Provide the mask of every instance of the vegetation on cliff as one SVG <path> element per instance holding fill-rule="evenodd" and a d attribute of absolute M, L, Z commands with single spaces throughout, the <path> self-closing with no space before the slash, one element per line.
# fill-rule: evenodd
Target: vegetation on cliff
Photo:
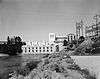
<path fill-rule="evenodd" d="M 77 49 L 76 47 L 73 53 L 73 55 L 94 55 L 99 54 L 100 48 L 100 37 L 96 37 L 98 38 L 88 38 L 86 39 L 81 43 L 77 46 Z"/>

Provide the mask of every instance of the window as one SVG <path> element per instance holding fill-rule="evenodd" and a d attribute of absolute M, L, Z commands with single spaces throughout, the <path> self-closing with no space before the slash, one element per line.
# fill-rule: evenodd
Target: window
<path fill-rule="evenodd" d="M 34 52 L 34 50 L 31 51 Z"/>
<path fill-rule="evenodd" d="M 38 50 L 35 51 L 38 52 Z"/>
<path fill-rule="evenodd" d="M 49 52 L 49 50 L 46 51 Z"/>
<path fill-rule="evenodd" d="M 31 48 L 34 49 L 34 47 Z"/>
<path fill-rule="evenodd" d="M 38 48 L 41 49 L 41 47 Z"/>
<path fill-rule="evenodd" d="M 51 49 L 52 51 L 52 46 Z"/>
<path fill-rule="evenodd" d="M 45 52 L 45 50 L 42 51 Z"/>
<path fill-rule="evenodd" d="M 29 48 L 29 53 L 30 51 L 30 46 Z"/>
<path fill-rule="evenodd" d="M 38 49 L 37 46 L 36 49 Z"/>
<path fill-rule="evenodd" d="M 40 51 L 41 53 L 41 50 Z"/>
<path fill-rule="evenodd" d="M 53 52 L 53 50 L 50 51 Z"/>
<path fill-rule="evenodd" d="M 49 47 L 46 48 L 49 49 Z"/>

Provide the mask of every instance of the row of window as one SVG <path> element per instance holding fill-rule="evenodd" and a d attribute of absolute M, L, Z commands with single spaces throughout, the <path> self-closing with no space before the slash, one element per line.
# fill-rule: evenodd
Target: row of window
<path fill-rule="evenodd" d="M 36 50 L 32 49 L 32 51 L 29 47 L 28 51 L 26 47 L 25 49 L 25 52 L 32 52 L 30 51 L 35 52 L 53 52 L 53 50 L 52 49 L 48 50 L 50 49 L 44 50 L 46 49 L 40 50 L 42 49 L 37 50 L 36 48 Z"/>
<path fill-rule="evenodd" d="M 54 49 L 51 47 L 32 47 L 32 49 L 43 49 L 41 48 L 46 49 Z M 31 49 L 30 46 L 29 49 Z"/>

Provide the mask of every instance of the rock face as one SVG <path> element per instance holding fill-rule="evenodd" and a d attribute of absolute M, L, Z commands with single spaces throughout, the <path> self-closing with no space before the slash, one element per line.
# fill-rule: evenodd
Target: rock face
<path fill-rule="evenodd" d="M 17 73 L 18 77 L 16 78 L 20 79 L 22 78 L 23 79 L 95 79 L 97 78 L 93 78 L 89 73 L 88 70 L 84 70 L 82 69 L 77 65 L 75 63 L 73 59 L 70 59 L 72 58 L 65 53 L 61 52 L 60 53 L 56 53 L 48 55 L 47 54 L 41 58 L 39 63 L 37 64 L 32 63 L 32 60 L 30 64 L 28 62 L 28 66 L 26 63 L 27 67 L 26 65 L 25 70 L 26 68 L 25 72 L 24 71 L 19 73 L 18 71 Z M 26 71 L 30 71 L 28 73 L 24 74 L 23 73 L 28 72 Z"/>

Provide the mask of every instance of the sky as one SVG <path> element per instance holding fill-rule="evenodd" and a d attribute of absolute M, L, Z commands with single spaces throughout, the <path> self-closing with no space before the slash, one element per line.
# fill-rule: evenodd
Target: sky
<path fill-rule="evenodd" d="M 6 40 L 7 36 L 21 36 L 23 40 L 48 40 L 49 38 L 49 33 L 67 33 L 65 34 L 71 33 L 75 33 L 75 23 L 81 20 L 82 19 L 85 25 L 87 25 L 91 24 L 92 20 L 92 17 L 96 14 L 100 14 L 100 0 L 0 0 L 0 40 Z"/>

